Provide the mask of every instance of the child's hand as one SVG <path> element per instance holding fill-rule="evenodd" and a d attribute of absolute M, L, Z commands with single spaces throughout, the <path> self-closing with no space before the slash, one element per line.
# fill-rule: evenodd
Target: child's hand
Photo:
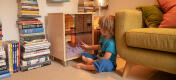
<path fill-rule="evenodd" d="M 91 49 L 91 46 L 90 46 L 83 42 L 81 42 L 81 47 L 85 49 Z"/>

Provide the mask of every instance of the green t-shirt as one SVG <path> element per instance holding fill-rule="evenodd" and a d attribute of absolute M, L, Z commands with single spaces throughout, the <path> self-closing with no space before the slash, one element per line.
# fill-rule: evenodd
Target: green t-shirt
<path fill-rule="evenodd" d="M 117 54 L 116 51 L 115 42 L 114 38 L 107 39 L 103 38 L 106 37 L 104 35 L 100 37 L 99 43 L 101 47 L 101 54 L 100 52 L 99 56 L 103 57 L 106 51 L 107 52 L 111 52 L 112 54 L 109 60 L 116 66 L 116 58 Z"/>

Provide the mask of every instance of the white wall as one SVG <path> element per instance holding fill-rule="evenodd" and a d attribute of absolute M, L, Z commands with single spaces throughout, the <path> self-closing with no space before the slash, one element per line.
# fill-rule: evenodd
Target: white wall
<path fill-rule="evenodd" d="M 0 22 L 2 22 L 3 28 L 2 26 L 3 32 L 3 36 L 4 34 L 3 41 L 10 40 L 19 40 L 19 36 L 18 31 L 16 24 L 17 18 L 17 5 L 16 0 L 0 0 Z M 61 3 L 53 4 L 48 4 L 47 5 L 46 0 L 38 0 L 40 11 L 41 16 L 42 14 L 42 18 L 40 19 L 44 24 L 45 19 L 44 15 L 45 16 L 49 13 L 58 12 L 62 12 L 73 13 L 77 12 L 77 10 L 78 0 L 70 0 L 70 2 Z M 117 10 L 124 9 L 134 9 L 137 7 L 135 6 L 143 5 L 154 4 L 155 2 L 155 0 L 109 0 L 110 2 L 108 10 L 105 11 L 105 14 L 114 14 Z"/>
<path fill-rule="evenodd" d="M 103 11 L 104 13 L 104 15 L 114 15 L 116 11 L 123 9 L 134 9 L 138 6 L 145 5 L 150 5 L 157 4 L 157 1 L 155 0 L 109 0 L 109 5 L 108 9 Z"/>
<path fill-rule="evenodd" d="M 18 9 L 17 8 L 17 4 L 16 0 L 0 0 L 0 23 L 1 21 L 3 28 L 2 26 L 3 32 L 3 41 L 10 40 L 19 40 L 19 36 L 18 29 L 16 25 L 17 17 L 17 13 Z M 78 0 L 70 0 L 70 2 L 60 3 L 48 4 L 47 5 L 46 0 L 38 0 L 40 11 L 41 16 L 42 16 L 40 20 L 44 23 L 45 17 L 48 13 L 61 12 L 73 13 L 77 12 L 78 7 L 77 9 Z"/>

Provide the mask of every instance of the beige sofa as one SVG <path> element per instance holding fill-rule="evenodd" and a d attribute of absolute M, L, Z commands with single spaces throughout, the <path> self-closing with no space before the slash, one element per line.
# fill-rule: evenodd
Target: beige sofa
<path fill-rule="evenodd" d="M 138 11 L 134 10 L 123 10 L 116 12 L 116 19 L 115 32 L 116 46 L 117 52 L 120 56 L 121 57 L 126 60 L 127 63 L 124 70 L 123 76 L 125 77 L 130 70 L 130 69 L 132 66 L 132 64 L 142 65 L 145 66 L 155 69 L 174 74 L 176 74 L 176 29 L 162 28 L 142 28 L 142 13 Z"/>

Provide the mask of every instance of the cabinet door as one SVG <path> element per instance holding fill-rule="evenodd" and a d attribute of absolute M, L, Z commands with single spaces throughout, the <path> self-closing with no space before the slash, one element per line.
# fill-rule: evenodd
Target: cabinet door
<path fill-rule="evenodd" d="M 84 29 L 83 27 L 84 31 L 85 32 L 92 32 L 92 14 L 84 14 L 84 19 L 83 24 L 84 22 Z"/>
<path fill-rule="evenodd" d="M 81 33 L 85 31 L 83 31 L 84 26 L 83 19 L 84 19 L 84 15 L 82 14 L 76 14 L 75 17 L 75 30 L 76 28 L 75 32 L 77 33 Z"/>

